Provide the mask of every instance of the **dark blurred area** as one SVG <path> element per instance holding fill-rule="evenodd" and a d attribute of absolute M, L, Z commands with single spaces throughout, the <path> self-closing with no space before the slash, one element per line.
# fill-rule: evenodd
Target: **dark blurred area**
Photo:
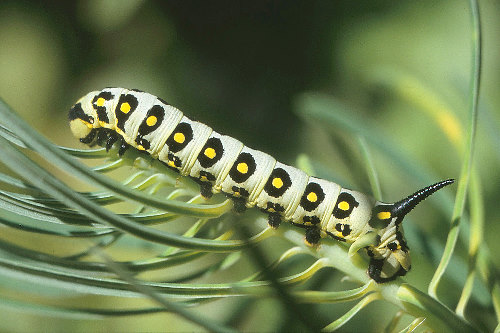
<path fill-rule="evenodd" d="M 390 5 L 382 1 L 365 1 L 354 4 L 335 1 L 269 1 L 247 2 L 219 1 L 213 2 L 185 1 L 2 1 L 0 8 L 5 20 L 13 20 L 12 34 L 26 26 L 26 34 L 42 34 L 49 52 L 31 55 L 42 65 L 47 60 L 47 65 L 38 69 L 42 77 L 53 70 L 57 76 L 41 88 L 54 87 L 46 93 L 59 97 L 61 102 L 43 113 L 47 121 L 59 124 L 64 108 L 89 90 L 110 86 L 137 88 L 160 95 L 185 112 L 219 130 L 272 153 L 286 152 L 288 146 L 297 140 L 298 121 L 291 111 L 291 98 L 299 92 L 334 87 L 339 69 L 335 66 L 336 40 L 344 33 L 342 28 L 345 23 L 369 13 L 383 12 Z M 11 91 L 4 97 L 15 106 L 16 89 L 21 97 L 23 86 L 12 87 L 5 83 Z"/>

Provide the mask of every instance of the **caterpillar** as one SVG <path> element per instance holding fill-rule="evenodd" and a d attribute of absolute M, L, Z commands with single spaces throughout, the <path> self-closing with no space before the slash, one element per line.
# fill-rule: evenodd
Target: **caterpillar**
<path fill-rule="evenodd" d="M 305 229 L 305 240 L 310 246 L 318 244 L 322 237 L 331 237 L 342 242 L 363 244 L 369 257 L 368 275 L 379 284 L 407 274 L 411 266 L 409 249 L 403 233 L 402 222 L 404 217 L 420 202 L 438 190 L 452 183 L 453 179 L 445 180 L 426 187 L 395 203 L 380 202 L 365 194 L 344 188 L 335 183 L 308 175 L 299 169 L 280 163 L 266 153 L 249 148 L 236 139 L 218 133 L 208 126 L 184 116 L 182 112 L 154 95 L 136 89 L 106 88 L 100 91 L 93 91 L 81 98 L 68 112 L 71 132 L 83 143 L 91 145 L 98 143 L 104 145 L 109 150 L 116 142 L 120 142 L 119 155 L 123 154 L 130 147 L 146 152 L 183 176 L 189 176 L 199 183 L 201 195 L 208 198 L 214 193 L 222 192 L 233 199 L 235 211 L 240 211 L 255 206 L 268 215 L 268 224 L 276 229 L 283 220 Z M 369 245 L 364 246 L 369 238 Z"/>

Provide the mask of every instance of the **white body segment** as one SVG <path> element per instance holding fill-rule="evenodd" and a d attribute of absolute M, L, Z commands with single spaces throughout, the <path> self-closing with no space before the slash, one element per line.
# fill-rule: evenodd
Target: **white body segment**
<path fill-rule="evenodd" d="M 167 139 L 181 120 L 183 116 L 183 113 L 175 108 L 162 103 L 161 105 L 166 109 L 165 117 L 158 128 L 154 131 L 144 136 L 144 139 L 148 140 L 151 144 L 151 148 L 146 150 L 154 157 L 158 158 L 161 150 L 164 146 Z M 157 102 L 161 103 L 160 101 Z"/>
<path fill-rule="evenodd" d="M 165 143 L 159 154 L 159 160 L 164 162 L 168 165 L 176 168 L 180 171 L 181 175 L 187 176 L 197 157 L 203 146 L 212 132 L 211 128 L 201 123 L 191 120 L 184 116 L 178 124 L 183 124 L 186 128 L 190 128 L 191 132 L 175 132 L 172 138 L 174 143 L 182 147 L 179 151 L 166 144 Z M 173 160 L 174 159 L 180 161 L 181 165 L 179 169 Z"/>
<path fill-rule="evenodd" d="M 277 187 L 276 193 L 269 193 L 265 191 L 261 191 L 256 203 L 259 208 L 266 210 L 271 209 L 282 214 L 284 220 L 293 220 L 293 215 L 296 211 L 301 199 L 302 195 L 310 177 L 304 172 L 296 168 L 277 162 L 273 171 L 282 169 L 290 178 L 283 180 L 282 176 L 280 177 L 279 172 L 275 172 L 276 176 L 268 179 L 269 185 Z"/>
<path fill-rule="evenodd" d="M 276 162 L 274 158 L 267 154 L 260 151 L 254 150 L 248 147 L 244 146 L 226 177 L 222 183 L 222 192 L 239 197 L 243 197 L 247 199 L 247 207 L 253 207 L 256 203 L 255 201 L 262 190 Z"/>
<path fill-rule="evenodd" d="M 116 106 L 115 110 L 118 109 L 122 111 L 122 112 L 130 117 L 125 122 L 124 129 L 120 129 L 119 123 L 119 119 L 116 119 L 116 128 L 117 128 L 123 131 L 122 135 L 127 143 L 131 145 L 136 146 L 135 140 L 138 135 L 139 126 L 140 126 L 144 119 L 147 111 L 153 104 L 156 100 L 156 96 L 149 94 L 130 91 L 127 93 L 137 98 L 138 104 L 137 109 L 130 109 L 130 106 L 126 103 L 122 103 Z"/>
<path fill-rule="evenodd" d="M 228 136 L 222 135 L 214 131 L 213 132 L 207 141 L 210 140 L 213 144 L 206 147 L 200 152 L 205 159 L 196 159 L 195 163 L 191 169 L 190 176 L 196 179 L 200 179 L 203 181 L 209 181 L 208 177 L 212 176 L 214 178 L 212 190 L 215 194 L 222 190 L 222 184 L 234 163 L 244 146 L 243 143 L 238 140 Z"/>
<path fill-rule="evenodd" d="M 307 225 L 311 225 L 324 226 L 326 221 L 331 214 L 341 189 L 340 185 L 314 177 L 310 177 L 304 191 L 301 200 L 302 204 L 298 206 L 292 215 L 290 220 Z"/>
<path fill-rule="evenodd" d="M 103 97 L 99 97 L 90 103 L 95 103 L 98 107 L 102 104 L 103 111 L 113 109 L 115 109 L 119 99 L 111 99 L 109 100 Z M 109 118 L 104 120 L 99 117 L 99 125 L 104 128 L 114 129 L 116 125 L 116 121 L 114 113 L 110 113 L 106 112 L 107 118 Z M 120 88 L 106 88 L 100 93 L 106 94 L 108 93 L 112 95 L 120 95 L 124 89 Z"/>
<path fill-rule="evenodd" d="M 342 200 L 338 202 L 332 214 L 327 215 L 328 217 L 324 222 L 321 229 L 328 230 L 334 230 L 332 236 L 345 239 L 349 242 L 353 242 L 363 233 L 373 230 L 368 224 L 372 214 L 372 207 L 374 207 L 376 203 L 374 199 L 358 192 L 346 189 L 342 189 L 343 195 L 348 200 Z M 347 212 L 350 208 L 353 211 L 344 218 L 341 218 L 343 213 Z M 346 228 L 348 228 L 352 231 L 347 234 Z M 349 208 L 345 206 L 349 204 Z M 346 196 L 351 194 L 351 197 Z"/>

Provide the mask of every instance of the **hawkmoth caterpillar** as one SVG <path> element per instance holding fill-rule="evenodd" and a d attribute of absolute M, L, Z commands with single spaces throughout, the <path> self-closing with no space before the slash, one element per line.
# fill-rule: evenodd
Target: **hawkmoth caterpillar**
<path fill-rule="evenodd" d="M 389 281 L 406 274 L 410 268 L 409 248 L 403 234 L 402 223 L 404 216 L 420 202 L 441 188 L 452 183 L 451 179 L 442 181 L 422 189 L 395 203 L 379 202 L 367 195 L 344 188 L 333 182 L 310 176 L 298 169 L 279 162 L 266 153 L 249 148 L 236 139 L 218 133 L 208 126 L 190 119 L 180 111 L 154 95 L 138 90 L 130 90 L 122 88 L 106 88 L 100 91 L 93 91 L 81 98 L 69 111 L 70 128 L 74 135 L 84 144 L 105 143 L 107 149 L 120 140 L 119 154 L 123 154 L 127 148 L 132 147 L 148 153 L 182 175 L 191 177 L 199 183 L 201 194 L 208 198 L 214 193 L 222 192 L 234 199 L 234 209 L 241 211 L 248 207 L 257 207 L 268 215 L 268 224 L 276 229 L 283 220 L 305 229 L 305 240 L 311 245 L 317 244 L 321 238 L 328 236 L 340 241 L 352 243 L 370 238 L 372 242 L 365 247 L 370 259 L 368 275 L 378 283 Z"/>

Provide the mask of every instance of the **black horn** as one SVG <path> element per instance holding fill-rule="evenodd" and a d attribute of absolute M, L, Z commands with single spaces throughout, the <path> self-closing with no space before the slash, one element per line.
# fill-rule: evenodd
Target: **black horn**
<path fill-rule="evenodd" d="M 434 184 L 426 187 L 418 191 L 402 200 L 397 202 L 393 204 L 393 210 L 392 212 L 395 216 L 402 217 L 409 213 L 411 210 L 423 200 L 440 189 L 454 182 L 454 179 L 449 179 Z"/>

